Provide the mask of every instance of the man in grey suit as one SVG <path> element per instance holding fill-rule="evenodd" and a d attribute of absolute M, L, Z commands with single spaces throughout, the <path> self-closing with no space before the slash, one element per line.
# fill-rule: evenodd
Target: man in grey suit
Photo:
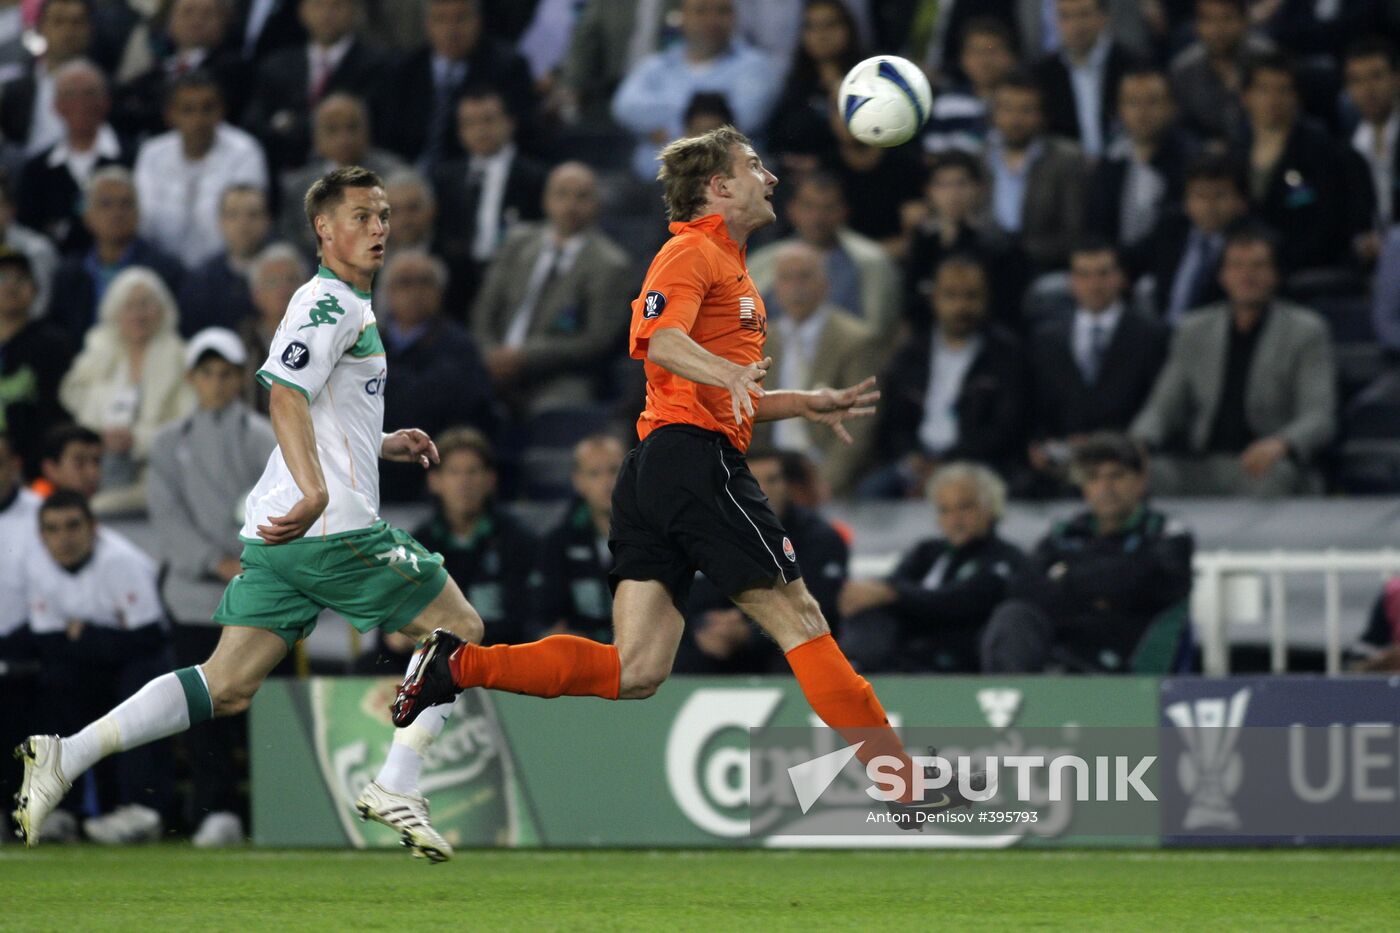
<path fill-rule="evenodd" d="M 800 241 L 781 243 L 774 258 L 774 287 L 784 310 L 782 317 L 770 318 L 764 353 L 775 361 L 765 384 L 768 389 L 807 390 L 856 384 L 877 372 L 881 359 L 874 332 L 868 325 L 828 301 L 828 283 L 822 254 L 814 247 Z M 832 431 L 808 432 L 801 423 L 791 420 L 756 424 L 754 446 L 805 452 L 818 463 L 821 475 L 836 496 L 849 495 L 860 470 L 868 466 L 875 422 L 871 418 L 848 425 L 851 442 L 847 444 Z"/>
<path fill-rule="evenodd" d="M 609 110 L 612 97 L 623 77 L 643 58 L 658 50 L 661 37 L 668 31 L 668 20 L 680 6 L 679 0 L 635 0 L 629 3 L 610 0 L 591 0 L 582 9 L 572 31 L 569 49 L 563 62 L 553 105 L 567 115 L 591 124 L 611 125 Z"/>
<path fill-rule="evenodd" d="M 472 313 L 473 329 L 498 394 L 518 413 L 533 414 L 550 408 L 571 407 L 598 400 L 597 383 L 611 354 L 622 352 L 630 290 L 630 263 L 624 251 L 595 226 L 600 204 L 595 174 L 582 163 L 568 162 L 553 168 L 547 179 L 543 196 L 545 223 L 520 225 L 510 234 L 489 269 Z"/>
<path fill-rule="evenodd" d="M 1278 279 L 1276 242 L 1267 229 L 1245 226 L 1226 236 L 1220 278 L 1228 300 L 1192 312 L 1178 327 L 1166 366 L 1130 431 L 1160 453 L 1151 464 L 1152 488 L 1161 495 L 1250 495 L 1264 497 L 1307 493 L 1318 489 L 1315 460 L 1335 434 L 1336 376 L 1331 339 L 1325 322 L 1313 311 L 1276 298 Z"/>

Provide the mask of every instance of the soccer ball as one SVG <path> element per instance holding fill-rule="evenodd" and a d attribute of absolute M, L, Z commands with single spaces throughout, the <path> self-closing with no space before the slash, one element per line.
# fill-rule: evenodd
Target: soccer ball
<path fill-rule="evenodd" d="M 845 124 L 856 139 L 869 145 L 885 148 L 900 145 L 911 139 L 927 120 L 932 106 L 932 93 L 927 79 L 919 67 L 904 58 L 884 55 L 867 59 L 854 66 L 840 84 L 837 100 Z"/>

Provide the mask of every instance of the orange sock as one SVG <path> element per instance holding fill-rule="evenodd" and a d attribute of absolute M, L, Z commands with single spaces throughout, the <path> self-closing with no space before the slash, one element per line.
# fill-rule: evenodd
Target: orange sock
<path fill-rule="evenodd" d="M 595 696 L 614 700 L 618 698 L 620 687 L 620 662 L 617 647 L 571 635 L 554 635 L 532 643 L 484 647 L 473 644 L 464 645 L 451 655 L 450 664 L 454 681 L 460 688 L 482 687 L 547 698 L 562 696 Z"/>
<path fill-rule="evenodd" d="M 902 743 L 889 724 L 884 710 L 869 683 L 856 673 L 829 633 L 800 644 L 785 654 L 810 706 L 825 723 L 839 733 L 848 744 L 864 743 L 855 755 L 865 765 L 878 756 L 892 756 L 901 760 L 900 774 L 906 786 L 905 801 L 912 797 L 912 763 L 904 750 Z"/>

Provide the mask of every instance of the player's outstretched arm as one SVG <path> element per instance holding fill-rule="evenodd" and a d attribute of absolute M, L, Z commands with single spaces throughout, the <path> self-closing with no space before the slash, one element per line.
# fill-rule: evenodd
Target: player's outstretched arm
<path fill-rule="evenodd" d="M 425 469 L 440 462 L 439 454 L 435 444 L 426 432 L 415 428 L 405 428 L 383 435 L 380 453 L 382 459 L 399 462 L 416 462 Z"/>
<path fill-rule="evenodd" d="M 868 416 L 877 411 L 874 404 L 881 396 L 876 386 L 876 377 L 871 376 L 856 385 L 841 389 L 826 388 L 808 391 L 796 390 L 785 390 L 766 393 L 759 401 L 755 415 L 756 421 L 770 421 L 793 417 L 801 417 L 828 425 L 846 444 L 854 442 L 843 423 L 851 418 Z"/>
<path fill-rule="evenodd" d="M 269 517 L 268 524 L 258 526 L 258 534 L 268 544 L 281 544 L 303 536 L 324 511 L 330 501 L 317 450 L 313 424 L 308 401 L 300 391 L 275 382 L 271 387 L 269 412 L 275 434 L 284 459 L 303 497 L 283 516 Z"/>
<path fill-rule="evenodd" d="M 760 385 L 772 363 L 771 357 L 747 366 L 734 363 L 704 349 L 679 328 L 669 327 L 657 331 L 649 339 L 647 353 L 648 361 L 684 378 L 701 384 L 725 388 L 730 392 L 736 424 L 742 423 L 743 416 L 755 416 L 755 399 L 763 399 L 764 391 Z"/>

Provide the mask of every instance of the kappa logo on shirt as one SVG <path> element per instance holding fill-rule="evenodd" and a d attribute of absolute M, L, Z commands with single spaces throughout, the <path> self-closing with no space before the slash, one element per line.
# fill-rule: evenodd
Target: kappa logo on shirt
<path fill-rule="evenodd" d="M 664 294 L 658 291 L 648 291 L 644 299 L 644 308 L 643 317 L 646 319 L 653 319 L 659 317 L 664 310 L 667 300 Z"/>
<path fill-rule="evenodd" d="M 340 305 L 335 295 L 326 293 L 316 304 L 309 314 L 309 321 L 297 329 L 302 329 L 328 324 L 334 326 L 337 321 L 336 315 L 343 315 L 347 312 Z"/>
<path fill-rule="evenodd" d="M 310 355 L 307 345 L 299 341 L 291 341 L 284 350 L 281 356 L 281 361 L 289 370 L 301 370 L 309 363 Z"/>

